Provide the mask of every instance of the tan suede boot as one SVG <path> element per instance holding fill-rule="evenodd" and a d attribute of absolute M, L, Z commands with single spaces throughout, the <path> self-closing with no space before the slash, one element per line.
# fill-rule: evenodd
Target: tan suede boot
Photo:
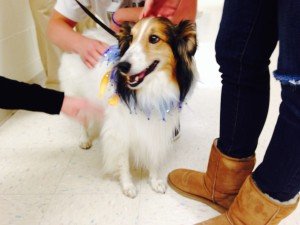
<path fill-rule="evenodd" d="M 250 176 L 245 182 L 242 187 L 239 193 L 230 207 L 228 211 L 224 214 L 206 221 L 198 224 L 199 225 L 277 225 L 283 219 L 292 213 L 296 208 L 298 204 L 299 200 L 299 195 L 294 199 L 294 203 L 289 204 L 276 202 L 266 195 L 262 193 L 254 183 L 254 182 Z"/>
<path fill-rule="evenodd" d="M 211 152 L 208 165 L 207 172 L 203 173 L 191 170 L 183 169 L 178 169 L 171 172 L 168 177 L 168 180 L 171 187 L 180 194 L 200 201 L 220 212 L 225 212 L 229 207 L 238 193 L 245 179 L 251 174 L 255 164 L 255 156 L 244 159 L 237 159 L 229 157 L 223 154 L 216 148 L 216 139 L 212 146 Z"/>

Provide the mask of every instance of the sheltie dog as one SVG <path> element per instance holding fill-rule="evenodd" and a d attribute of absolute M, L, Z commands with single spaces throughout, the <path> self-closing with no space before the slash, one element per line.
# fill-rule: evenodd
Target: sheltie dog
<path fill-rule="evenodd" d="M 65 53 L 62 58 L 59 74 L 63 90 L 66 94 L 85 97 L 104 106 L 105 112 L 103 122 L 93 121 L 84 127 L 83 137 L 80 146 L 87 149 L 91 146 L 93 139 L 99 136 L 103 154 L 103 170 L 105 174 L 117 175 L 122 187 L 123 193 L 129 197 L 133 198 L 138 194 L 130 173 L 130 164 L 149 171 L 149 182 L 153 190 L 159 193 L 165 193 L 166 187 L 164 180 L 159 177 L 159 171 L 172 145 L 172 141 L 175 129 L 179 123 L 179 115 L 181 108 L 192 88 L 195 80 L 195 69 L 193 59 L 197 47 L 196 32 L 195 24 L 188 21 L 183 21 L 174 26 L 167 18 L 147 18 L 140 21 L 132 27 L 128 24 L 123 25 L 118 35 L 118 43 L 102 31 L 89 31 L 84 35 L 112 45 L 118 44 L 120 51 L 120 59 L 114 64 L 107 62 L 103 59 L 94 69 L 90 70 L 85 66 L 78 55 Z"/>

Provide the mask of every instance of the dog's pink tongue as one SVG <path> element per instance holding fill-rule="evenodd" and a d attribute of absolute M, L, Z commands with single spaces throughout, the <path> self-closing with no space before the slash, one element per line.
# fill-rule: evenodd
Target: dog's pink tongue
<path fill-rule="evenodd" d="M 132 82 L 136 82 L 144 77 L 146 72 L 144 71 L 136 75 L 130 77 L 130 81 Z"/>
<path fill-rule="evenodd" d="M 142 71 L 144 72 L 141 72 L 138 76 L 141 80 L 145 75 L 146 71 Z"/>

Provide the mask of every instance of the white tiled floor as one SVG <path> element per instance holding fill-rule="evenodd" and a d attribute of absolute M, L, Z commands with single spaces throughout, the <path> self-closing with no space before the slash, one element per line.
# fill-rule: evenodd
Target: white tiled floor
<path fill-rule="evenodd" d="M 135 171 L 135 181 L 138 185 L 139 195 L 134 199 L 129 199 L 122 194 L 119 185 L 116 181 L 101 178 L 100 173 L 101 168 L 99 143 L 95 144 L 92 150 L 86 151 L 79 149 L 77 145 L 79 134 L 78 125 L 63 117 L 19 111 L 0 128 L 0 225 L 7 225 L 140 225 L 186 225 L 195 223 L 217 215 L 218 213 L 201 203 L 180 196 L 169 188 L 165 195 L 154 193 L 150 188 L 142 171 Z M 218 134 L 220 95 L 220 85 L 216 84 L 219 79 L 216 65 L 213 59 L 213 41 L 200 40 L 199 52 L 197 56 L 203 83 L 198 85 L 194 94 L 183 111 L 181 123 L 181 138 L 175 143 L 174 150 L 162 170 L 165 175 L 174 168 L 185 167 L 200 170 L 205 170 L 211 143 Z M 278 106 L 280 101 L 278 84 L 272 81 L 272 93 L 269 116 L 261 137 L 257 151 L 258 163 L 262 160 L 263 155 L 272 133 L 278 112 Z M 300 208 L 282 223 L 282 225 L 300 225 Z M 220 8 L 217 12 L 207 11 L 203 15 L 207 23 L 201 24 L 204 26 L 220 15 Z M 204 59 L 206 55 L 211 59 Z"/>

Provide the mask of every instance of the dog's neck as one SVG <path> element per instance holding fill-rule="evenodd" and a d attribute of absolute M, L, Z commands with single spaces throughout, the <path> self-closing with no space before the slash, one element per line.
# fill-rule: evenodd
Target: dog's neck
<path fill-rule="evenodd" d="M 159 70 L 156 74 L 152 74 L 144 81 L 143 85 L 140 89 L 136 90 L 132 90 L 128 88 L 117 88 L 117 92 L 122 100 L 123 104 L 126 104 L 131 113 L 144 113 L 149 120 L 154 115 L 160 115 L 162 120 L 167 120 L 168 114 L 175 110 L 179 110 L 181 108 L 181 104 L 179 100 L 180 92 L 179 94 L 178 84 L 174 81 L 171 80 L 171 75 L 167 73 Z"/>

